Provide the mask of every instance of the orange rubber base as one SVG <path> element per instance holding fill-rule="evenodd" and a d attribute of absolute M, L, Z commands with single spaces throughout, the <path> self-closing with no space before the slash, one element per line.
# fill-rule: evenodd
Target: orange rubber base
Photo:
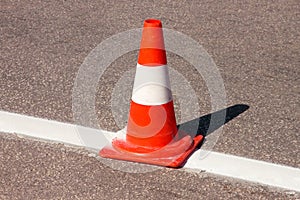
<path fill-rule="evenodd" d="M 145 163 L 155 165 L 171 167 L 177 168 L 182 166 L 190 155 L 192 154 L 195 149 L 200 143 L 203 139 L 202 135 L 197 136 L 192 139 L 190 135 L 186 135 L 172 142 L 159 150 L 148 153 L 138 153 L 127 151 L 114 145 L 107 146 L 100 150 L 99 155 L 102 157 L 128 161 Z M 191 141 L 191 145 L 187 147 L 189 148 L 183 147 L 181 149 L 182 144 L 188 142 L 186 141 Z M 127 143 L 123 140 L 114 139 L 113 143 L 117 142 L 120 143 Z"/>

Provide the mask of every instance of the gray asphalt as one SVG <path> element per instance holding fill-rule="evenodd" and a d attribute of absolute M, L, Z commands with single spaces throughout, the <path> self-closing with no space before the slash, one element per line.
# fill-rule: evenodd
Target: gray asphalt
<path fill-rule="evenodd" d="M 161 168 L 153 172 L 145 173 L 126 173 L 118 170 L 114 170 L 104 165 L 89 152 L 82 149 L 67 147 L 61 144 L 52 144 L 30 140 L 9 135 L 1 135 L 1 173 L 0 178 L 1 182 L 0 199 L 167 199 L 278 199 L 295 199 L 300 198 L 300 194 L 289 191 L 280 190 L 263 186 L 215 176 L 205 173 L 193 173 L 165 168 Z"/>
<path fill-rule="evenodd" d="M 144 18 L 161 18 L 164 27 L 179 31 L 191 37 L 202 45 L 213 58 L 223 78 L 226 90 L 228 105 L 246 104 L 250 108 L 224 125 L 222 135 L 212 150 L 300 168 L 300 114 L 299 109 L 300 85 L 300 44 L 300 3 L 296 1 L 253 1 L 236 3 L 232 1 L 208 1 L 199 3 L 195 1 L 153 2 L 93 1 L 25 1 L 19 2 L 2 1 L 0 11 L 0 109 L 7 111 L 73 123 L 72 102 L 72 91 L 77 71 L 89 52 L 105 39 L 116 33 L 135 28 L 141 28 Z M 4 148 L 1 165 L 1 188 L 4 188 L 1 198 L 32 199 L 77 197 L 84 199 L 88 197 L 95 198 L 162 198 L 197 199 L 204 195 L 208 198 L 259 198 L 272 199 L 297 198 L 262 186 L 245 184 L 228 179 L 204 174 L 197 175 L 175 170 L 163 169 L 152 174 L 128 174 L 108 169 L 97 160 L 67 147 L 65 151 L 60 151 L 60 146 L 36 142 L 26 139 L 10 138 L 5 135 L 0 137 L 0 143 Z M 101 127 L 114 131 L 118 129 L 110 110 L 110 98 L 114 85 L 125 71 L 135 67 L 138 52 L 131 52 L 117 59 L 106 72 L 99 82 L 96 104 L 96 109 Z M 168 53 L 168 64 L 186 76 L 198 95 L 202 116 L 210 113 L 210 98 L 204 82 L 200 77 L 196 76 L 188 63 L 176 55 Z M 68 172 L 73 169 L 77 176 L 59 172 Z M 101 187 L 98 180 L 102 180 L 109 185 Z M 88 178 L 84 171 L 95 170 Z M 24 156 L 26 163 L 21 164 L 20 154 Z M 51 153 L 51 157 L 45 155 L 44 147 Z M 37 167 L 31 166 L 30 162 L 34 163 Z M 82 192 L 87 196 L 79 196 Z M 32 153 L 36 159 L 31 158 Z"/>

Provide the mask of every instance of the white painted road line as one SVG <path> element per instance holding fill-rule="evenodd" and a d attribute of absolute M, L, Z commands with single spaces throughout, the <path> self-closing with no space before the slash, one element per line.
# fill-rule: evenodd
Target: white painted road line
<path fill-rule="evenodd" d="M 108 144 L 109 140 L 116 136 L 116 133 L 81 126 L 77 125 L 64 123 L 45 119 L 37 118 L 29 116 L 19 114 L 0 111 L 0 132 L 15 133 L 29 136 L 38 138 L 76 145 L 99 150 L 101 148 Z"/>
<path fill-rule="evenodd" d="M 300 169 L 282 165 L 230 155 L 214 152 L 209 152 L 208 154 L 203 150 L 198 150 L 190 157 L 184 168 L 200 170 L 204 170 L 211 173 L 236 178 L 244 180 L 292 190 L 300 192 Z M 21 134 L 33 137 L 81 146 L 98 150 L 108 144 L 113 137 L 120 136 L 116 133 L 100 130 L 54 121 L 27 116 L 8 112 L 0 111 L 0 132 Z M 203 158 L 202 159 L 202 155 L 208 155 Z"/>
<path fill-rule="evenodd" d="M 215 174 L 231 177 L 264 184 L 287 189 L 291 190 L 300 191 L 300 169 L 282 165 L 241 157 L 215 152 L 205 152 L 209 155 L 200 159 L 200 154 L 204 151 L 202 150 L 196 152 L 192 155 L 184 167 L 194 169 L 200 169 Z"/>

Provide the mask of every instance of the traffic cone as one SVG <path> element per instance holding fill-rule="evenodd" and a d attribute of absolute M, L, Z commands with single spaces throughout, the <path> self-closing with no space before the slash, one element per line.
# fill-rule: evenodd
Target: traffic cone
<path fill-rule="evenodd" d="M 154 19 L 148 19 L 144 21 L 144 25 L 134 83 L 132 96 L 130 104 L 130 110 L 126 134 L 126 138 L 116 138 L 112 140 L 112 145 L 105 147 L 99 152 L 100 156 L 115 159 L 139 162 L 170 167 L 180 167 L 197 146 L 203 139 L 202 134 L 193 138 L 188 134 L 178 131 L 177 128 L 172 96 L 167 65 L 166 53 L 164 45 L 162 26 L 161 21 Z"/>

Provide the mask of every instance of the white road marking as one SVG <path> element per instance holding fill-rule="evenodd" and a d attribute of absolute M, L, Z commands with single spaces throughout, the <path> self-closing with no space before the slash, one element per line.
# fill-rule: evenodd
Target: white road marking
<path fill-rule="evenodd" d="M 211 173 L 236 178 L 244 180 L 297 191 L 300 192 L 300 169 L 282 165 L 251 159 L 215 152 L 209 152 L 208 154 L 203 150 L 198 150 L 190 157 L 184 168 L 199 170 L 204 170 Z M 0 132 L 21 134 L 33 137 L 81 146 L 98 150 L 108 144 L 112 138 L 117 136 L 117 133 L 94 129 L 81 126 L 54 121 L 1 111 L 0 112 Z M 204 158 L 200 155 L 207 155 Z"/>
<path fill-rule="evenodd" d="M 189 159 L 185 166 L 186 168 L 195 169 L 199 169 L 204 170 L 207 172 L 245 180 L 264 184 L 296 191 L 300 191 L 300 169 L 292 167 L 271 163 L 263 161 L 245 158 L 232 155 L 215 152 L 208 152 L 208 155 L 204 158 L 200 158 L 201 150 L 194 153 Z"/>
<path fill-rule="evenodd" d="M 77 125 L 65 123 L 44 119 L 23 115 L 19 114 L 0 111 L 0 132 L 13 133 L 20 134 L 43 139 L 56 141 L 70 144 L 99 150 L 101 148 L 108 144 L 109 139 L 110 141 L 117 134 L 112 132 L 90 128 Z"/>

